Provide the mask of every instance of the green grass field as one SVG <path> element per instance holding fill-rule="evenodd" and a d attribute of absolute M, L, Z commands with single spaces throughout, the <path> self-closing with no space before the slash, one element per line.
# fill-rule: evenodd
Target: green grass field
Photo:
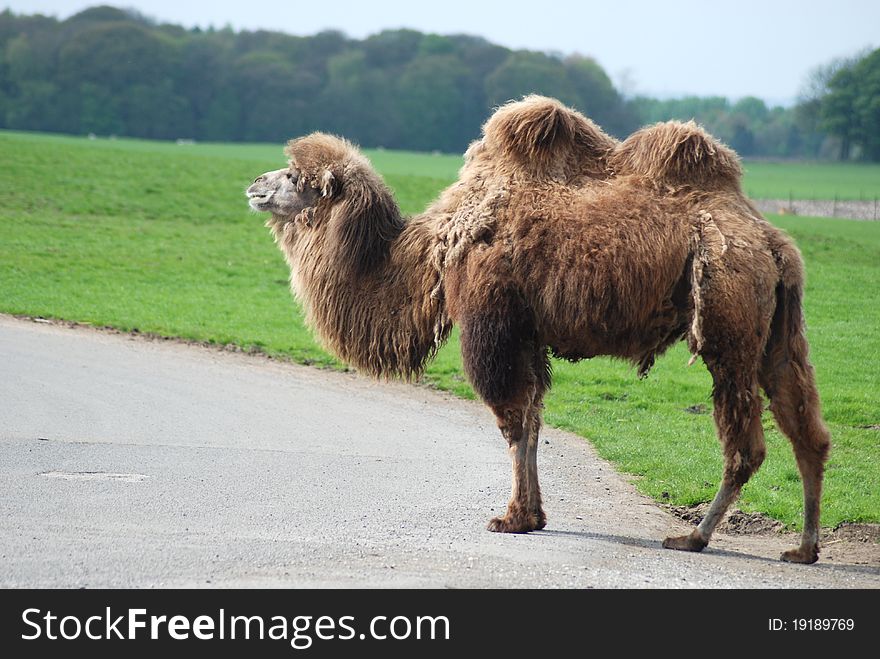
<path fill-rule="evenodd" d="M 752 198 L 775 199 L 788 199 L 790 195 L 795 200 L 830 200 L 835 199 L 872 201 L 880 196 L 880 164 L 856 163 L 789 163 L 746 161 L 744 165 L 745 173 L 743 188 Z"/>
<path fill-rule="evenodd" d="M 112 141 L 0 132 L 0 312 L 74 320 L 221 344 L 232 343 L 307 363 L 337 365 L 316 346 L 287 288 L 287 269 L 259 216 L 247 210 L 243 190 L 258 173 L 285 165 L 280 145 L 177 145 L 127 140 Z M 843 521 L 880 522 L 880 430 L 880 411 L 877 374 L 880 358 L 880 224 L 804 218 L 770 218 L 792 234 L 804 253 L 808 271 L 806 310 L 814 360 L 834 446 L 829 466 L 822 521 L 827 527 Z M 711 499 L 721 472 L 721 458 L 710 414 L 690 414 L 685 408 L 701 404 L 711 409 L 709 376 L 700 364 L 686 368 L 688 354 L 680 345 L 659 362 L 646 382 L 639 382 L 630 366 L 601 358 L 579 364 L 555 363 L 554 387 L 547 401 L 546 421 L 587 437 L 603 455 L 633 477 L 641 491 L 673 504 L 689 504 Z M 767 416 L 768 460 L 743 492 L 742 508 L 761 511 L 797 527 L 801 512 L 801 486 L 790 448 Z M 368 153 L 395 191 L 405 212 L 419 211 L 454 177 L 460 158 L 379 151 Z M 461 373 L 455 336 L 425 375 L 428 382 L 466 397 L 474 396 Z"/>
<path fill-rule="evenodd" d="M 794 199 L 813 200 L 817 199 L 866 200 L 880 199 L 880 164 L 852 163 L 783 162 L 745 161 L 743 189 L 753 198 L 788 199 L 790 194 Z M 99 139 L 87 143 L 96 152 L 122 152 L 130 154 L 169 153 L 220 160 L 250 161 L 260 164 L 256 167 L 262 171 L 284 166 L 283 145 L 251 144 L 217 144 L 209 143 L 179 146 L 163 142 L 128 139 L 111 140 Z M 462 161 L 461 156 L 378 150 L 364 150 L 373 163 L 395 187 L 396 192 L 403 178 L 435 179 L 439 189 L 455 179 Z M 83 138 L 57 135 L 0 131 L 0 140 L 24 140 L 35 145 L 73 146 L 83 144 Z M 413 197 L 414 206 L 406 207 L 408 200 L 404 194 L 401 202 L 407 212 L 421 211 L 423 199 L 417 195 Z"/>

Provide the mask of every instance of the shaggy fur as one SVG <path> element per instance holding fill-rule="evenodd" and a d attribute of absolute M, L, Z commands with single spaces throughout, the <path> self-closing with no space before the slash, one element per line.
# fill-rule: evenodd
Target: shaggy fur
<path fill-rule="evenodd" d="M 423 217 L 404 223 L 391 193 L 367 161 L 349 142 L 320 133 L 291 141 L 286 148 L 291 167 L 262 175 L 248 190 L 253 208 L 274 211 L 267 224 L 290 265 L 292 290 L 304 306 L 307 321 L 328 349 L 360 370 L 375 376 L 411 378 L 419 374 L 452 329 L 440 300 L 431 295 L 437 283 L 436 272 L 424 266 L 431 262 L 435 231 Z M 296 201 L 278 213 L 276 208 L 282 195 Z M 262 199 L 268 189 L 272 194 L 265 207 L 252 200 Z"/>
<path fill-rule="evenodd" d="M 635 133 L 618 146 L 609 159 L 609 167 L 616 175 L 635 175 L 658 186 L 664 186 L 673 188 L 686 187 L 703 190 L 722 189 L 738 192 L 742 172 L 738 157 L 733 151 L 712 137 L 692 121 L 687 123 L 672 121 L 653 125 Z"/>
<path fill-rule="evenodd" d="M 482 142 L 486 157 L 491 158 L 497 166 L 512 165 L 511 171 L 537 178 L 553 178 L 559 181 L 571 183 L 578 178 L 605 178 L 607 174 L 607 160 L 617 143 L 586 117 L 553 99 L 532 95 L 517 103 L 512 103 L 502 107 L 488 120 L 483 128 L 485 138 Z"/>
<path fill-rule="evenodd" d="M 818 557 L 819 497 L 829 438 L 821 416 L 802 320 L 803 270 L 799 252 L 785 235 L 762 218 L 740 191 L 737 156 L 693 124 L 668 123 L 646 128 L 618 145 L 582 116 L 551 99 L 530 97 L 502 108 L 484 125 L 484 137 L 469 148 L 460 177 L 423 215 L 403 223 L 387 189 L 356 149 L 343 140 L 319 134 L 293 141 L 288 148 L 291 168 L 262 175 L 248 191 L 253 208 L 274 212 L 269 224 L 291 267 L 293 287 L 324 343 L 341 357 L 373 375 L 416 375 L 447 335 L 452 321 L 460 325 L 463 365 L 476 391 L 494 412 L 512 458 L 513 486 L 507 513 L 490 521 L 491 531 L 525 532 L 545 526 L 536 460 L 543 397 L 551 384 L 549 353 L 572 361 L 605 354 L 630 360 L 646 375 L 657 356 L 681 338 L 704 360 L 714 380 L 715 419 L 725 458 L 721 487 L 703 522 L 688 536 L 666 539 L 665 547 L 697 551 L 705 547 L 718 521 L 765 456 L 759 387 L 766 393 L 780 428 L 791 438 L 805 485 L 805 522 L 802 546 L 783 555 L 784 560 L 813 563 Z"/>

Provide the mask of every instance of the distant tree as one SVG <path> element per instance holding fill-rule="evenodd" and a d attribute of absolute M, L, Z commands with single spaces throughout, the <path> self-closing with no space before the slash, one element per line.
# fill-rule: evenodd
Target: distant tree
<path fill-rule="evenodd" d="M 470 140 L 478 137 L 477 126 L 465 125 L 463 112 L 468 72 L 458 59 L 448 54 L 428 54 L 418 57 L 410 63 L 398 82 L 397 101 L 399 105 L 399 117 L 401 124 L 401 143 L 412 149 L 421 150 L 441 150 L 449 152 L 461 152 Z"/>
<path fill-rule="evenodd" d="M 176 94 L 169 78 L 157 84 L 136 84 L 131 86 L 122 101 L 122 115 L 127 134 L 139 137 L 158 139 L 190 138 L 195 134 L 189 103 L 185 98 Z"/>
<path fill-rule="evenodd" d="M 315 96 L 319 87 L 319 81 L 311 72 L 300 70 L 294 63 L 277 53 L 269 51 L 251 52 L 239 58 L 234 65 L 233 83 L 241 101 L 242 138 L 249 141 L 281 141 L 300 134 L 307 128 L 309 100 Z"/>
<path fill-rule="evenodd" d="M 50 33 L 44 32 L 37 32 L 35 33 L 22 33 L 10 38 L 5 47 L 4 59 L 8 70 L 7 75 L 17 81 L 49 81 L 54 77 L 55 67 Z"/>
<path fill-rule="evenodd" d="M 624 103 L 623 99 L 602 67 L 592 58 L 574 54 L 563 61 L 568 80 L 576 97 L 574 105 L 606 130 L 618 136 L 624 136 L 637 127 L 638 120 Z"/>
<path fill-rule="evenodd" d="M 78 32 L 61 46 L 58 58 L 58 75 L 62 83 L 90 82 L 105 86 L 117 93 L 122 93 L 133 84 L 155 84 L 171 75 L 172 65 L 179 55 L 177 44 L 166 37 L 161 37 L 147 27 L 138 24 L 113 22 L 96 24 Z"/>
<path fill-rule="evenodd" d="M 485 83 L 486 98 L 490 106 L 496 106 L 511 100 L 520 98 L 524 95 L 535 93 L 557 98 L 565 103 L 575 105 L 578 99 L 561 61 L 541 53 L 526 51 L 514 51 L 507 58 L 497 69 L 487 76 Z"/>
<path fill-rule="evenodd" d="M 818 154 L 820 146 L 824 133 L 821 128 L 821 109 L 823 97 L 830 93 L 829 83 L 838 70 L 851 64 L 850 60 L 838 58 L 825 64 L 815 67 L 809 72 L 799 93 L 798 101 L 794 111 L 795 121 L 798 127 L 803 133 L 811 136 L 811 149 L 814 154 Z"/>
<path fill-rule="evenodd" d="M 491 43 L 483 38 L 469 35 L 452 35 L 447 38 L 455 43 L 455 51 L 462 64 L 467 67 L 474 79 L 481 81 L 503 64 L 510 54 L 508 49 Z"/>
<path fill-rule="evenodd" d="M 733 116 L 731 118 L 728 136 L 726 140 L 733 149 L 743 156 L 751 156 L 755 154 L 755 136 L 748 123 L 744 118 Z"/>
<path fill-rule="evenodd" d="M 880 49 L 877 49 L 859 61 L 854 70 L 854 76 L 858 82 L 857 94 L 853 104 L 856 123 L 856 138 L 864 150 L 864 158 L 876 162 L 880 161 Z"/>
<path fill-rule="evenodd" d="M 200 139 L 211 141 L 220 141 L 241 140 L 244 132 L 242 126 L 242 110 L 240 98 L 233 85 L 219 87 L 213 95 L 203 114 L 197 118 L 196 136 Z"/>
<path fill-rule="evenodd" d="M 852 144 L 857 135 L 857 124 L 854 105 L 858 94 L 858 82 L 852 65 L 839 69 L 829 82 L 829 92 L 822 99 L 820 109 L 820 126 L 840 139 L 839 159 L 846 160 L 850 159 Z"/>
<path fill-rule="evenodd" d="M 839 145 L 837 155 L 840 159 L 850 159 L 857 152 L 865 159 L 880 160 L 880 147 L 877 143 L 880 138 L 880 99 L 880 49 L 861 53 L 853 58 L 837 59 L 811 72 L 797 109 L 798 119 L 835 137 Z"/>
<path fill-rule="evenodd" d="M 63 132 L 68 128 L 67 117 L 64 111 L 59 88 L 56 84 L 41 80 L 20 82 L 15 100 L 7 108 L 6 124 L 10 128 L 15 129 Z"/>
<path fill-rule="evenodd" d="M 148 26 L 152 24 L 152 22 L 134 9 L 122 9 L 115 7 L 106 5 L 102 5 L 85 9 L 70 17 L 66 22 L 69 25 L 88 23 L 131 22 L 139 23 Z"/>
<path fill-rule="evenodd" d="M 233 32 L 209 29 L 201 32 L 195 32 L 182 40 L 180 59 L 173 73 L 174 86 L 177 93 L 187 99 L 192 115 L 194 135 L 197 139 L 217 141 L 243 139 L 242 100 L 235 78 L 235 40 Z"/>
<path fill-rule="evenodd" d="M 401 147 L 399 112 L 396 96 L 395 76 L 386 69 L 371 67 L 362 51 L 350 50 L 331 57 L 327 63 L 327 83 L 319 93 L 313 115 L 313 128 L 338 133 L 367 146 Z"/>
<path fill-rule="evenodd" d="M 391 68 L 404 66 L 418 54 L 420 44 L 425 36 L 421 33 L 413 30 L 402 29 L 400 30 L 386 30 L 365 39 L 362 44 L 366 65 L 372 68 Z"/>
<path fill-rule="evenodd" d="M 742 115 L 749 123 L 758 123 L 766 121 L 770 112 L 764 101 L 754 96 L 746 96 L 735 103 L 731 108 L 732 113 Z"/>
<path fill-rule="evenodd" d="M 77 110 L 79 119 L 78 132 L 102 135 L 118 135 L 126 132 L 118 97 L 105 87 L 89 82 L 82 82 L 79 88 L 77 96 L 81 100 Z"/>
<path fill-rule="evenodd" d="M 624 99 L 596 60 L 586 56 L 513 51 L 476 36 L 426 34 L 409 29 L 386 30 L 359 41 L 331 29 L 306 38 L 269 30 L 235 32 L 231 27 L 199 29 L 160 23 L 135 11 L 97 5 L 65 20 L 0 11 L 0 127 L 160 138 L 191 137 L 207 140 L 253 140 L 277 142 L 318 129 L 339 133 L 366 146 L 462 152 L 496 105 L 532 92 L 552 96 L 584 112 L 611 133 L 621 138 L 640 125 L 675 118 L 696 120 L 746 155 L 818 155 L 832 143 L 850 153 L 878 159 L 877 128 L 877 57 L 859 57 L 826 65 L 808 80 L 809 90 L 794 109 L 768 108 L 762 100 L 748 96 L 734 104 L 722 97 L 666 99 Z"/>
<path fill-rule="evenodd" d="M 340 31 L 334 30 L 325 30 L 307 39 L 306 47 L 303 50 L 303 54 L 307 61 L 314 62 L 324 62 L 331 57 L 344 51 L 351 45 L 345 34 Z"/>
<path fill-rule="evenodd" d="M 686 121 L 692 119 L 707 126 L 718 123 L 719 119 L 730 113 L 730 103 L 728 99 L 719 96 L 707 97 L 688 96 L 680 98 L 662 100 L 648 97 L 638 96 L 631 101 L 631 105 L 640 118 L 642 123 L 648 124 L 675 119 Z"/>

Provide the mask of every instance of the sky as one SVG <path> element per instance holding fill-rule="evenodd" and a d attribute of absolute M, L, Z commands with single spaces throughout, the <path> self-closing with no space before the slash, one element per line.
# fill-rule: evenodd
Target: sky
<path fill-rule="evenodd" d="M 620 0 L 555 0 L 551 2 L 512 0 L 440 0 L 428 3 L 417 0 L 321 0 L 309 3 L 293 0 L 244 2 L 227 0 L 120 0 L 103 4 L 132 8 L 157 21 L 202 28 L 231 26 L 237 30 L 266 29 L 307 36 L 325 29 L 337 29 L 356 39 L 387 29 L 408 28 L 441 34 L 472 34 L 510 48 L 588 55 L 597 60 L 621 91 L 628 95 L 641 94 L 663 97 L 720 95 L 734 99 L 752 95 L 774 104 L 794 104 L 810 72 L 818 66 L 880 46 L 880 0 L 729 0 L 720 2 L 687 0 L 646 1 Z M 76 0 L 0 0 L 0 5 L 18 13 L 41 13 L 63 19 L 99 2 Z"/>

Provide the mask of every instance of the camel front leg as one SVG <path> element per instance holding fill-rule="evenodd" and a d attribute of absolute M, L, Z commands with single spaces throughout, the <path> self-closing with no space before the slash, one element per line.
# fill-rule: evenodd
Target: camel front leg
<path fill-rule="evenodd" d="M 528 446 L 527 451 L 527 466 L 526 470 L 529 486 L 529 511 L 536 516 L 537 523 L 536 530 L 543 529 L 546 525 L 546 516 L 543 509 L 541 493 L 538 480 L 537 451 L 539 443 L 539 434 L 542 423 L 542 417 L 541 412 L 542 406 L 540 402 L 534 402 L 530 412 L 527 423 Z"/>
<path fill-rule="evenodd" d="M 493 289 L 489 287 L 484 289 L 491 305 L 487 303 L 472 311 L 463 310 L 460 321 L 462 357 L 465 370 L 476 391 L 493 412 L 500 430 L 507 442 L 512 466 L 511 497 L 505 514 L 491 520 L 487 528 L 493 532 L 522 533 L 542 528 L 545 523 L 537 474 L 537 451 L 541 398 L 549 386 L 550 374 L 546 351 L 534 343 L 535 328 L 518 292 L 503 288 Z"/>
<path fill-rule="evenodd" d="M 508 443 L 508 451 L 511 457 L 512 471 L 511 497 L 505 515 L 493 518 L 489 523 L 488 528 L 492 532 L 523 533 L 543 528 L 547 522 L 543 511 L 537 472 L 537 450 L 540 415 L 515 411 L 499 416 L 498 420 L 501 431 Z"/>

